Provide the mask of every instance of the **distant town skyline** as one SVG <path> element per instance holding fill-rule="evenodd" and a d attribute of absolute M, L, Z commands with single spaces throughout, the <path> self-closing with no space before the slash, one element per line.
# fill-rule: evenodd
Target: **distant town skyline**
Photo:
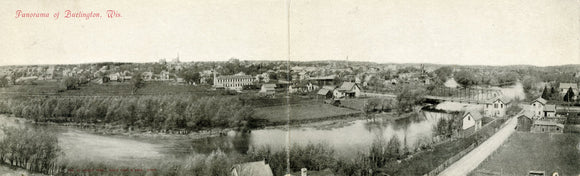
<path fill-rule="evenodd" d="M 179 55 L 181 61 L 225 61 L 231 58 L 246 60 L 284 60 L 299 61 L 338 60 L 367 61 L 381 63 L 419 63 L 473 65 L 527 65 L 544 66 L 574 64 L 580 64 L 580 1 L 563 1 L 553 0 L 535 1 L 517 0 L 501 1 L 497 0 L 470 2 L 444 0 L 428 1 L 415 0 L 369 1 L 342 0 L 338 1 L 325 0 L 313 1 L 302 0 L 286 1 L 254 0 L 235 2 L 225 0 L 209 1 L 189 1 L 173 0 L 161 2 L 121 1 L 108 0 L 96 2 L 85 0 L 48 2 L 40 0 L 0 2 L 0 41 L 0 65 L 72 64 L 102 62 L 154 62 L 164 58 L 169 60 Z M 16 18 L 18 10 L 30 13 L 63 13 L 67 10 L 85 13 L 100 13 L 105 17 L 86 19 Z M 106 10 L 116 10 L 122 17 L 110 19 L 106 17 Z"/>

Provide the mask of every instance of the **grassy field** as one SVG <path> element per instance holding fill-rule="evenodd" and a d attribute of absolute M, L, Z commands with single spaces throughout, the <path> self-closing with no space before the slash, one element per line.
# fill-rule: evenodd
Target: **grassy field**
<path fill-rule="evenodd" d="M 286 122 L 289 114 L 292 121 L 313 120 L 318 119 L 322 119 L 339 116 L 353 115 L 361 112 L 353 110 L 334 106 L 328 104 L 316 103 L 313 102 L 311 103 L 275 106 L 256 108 L 255 117 L 262 118 L 274 123 L 279 122 Z"/>
<path fill-rule="evenodd" d="M 548 175 L 552 175 L 552 173 L 557 172 L 561 175 L 576 175 L 580 174 L 580 134 L 576 133 L 553 134 L 533 133 L 524 133 L 520 132 L 512 135 L 505 144 L 501 147 L 491 156 L 485 161 L 473 172 L 469 175 L 526 175 L 530 170 L 545 171 Z"/>

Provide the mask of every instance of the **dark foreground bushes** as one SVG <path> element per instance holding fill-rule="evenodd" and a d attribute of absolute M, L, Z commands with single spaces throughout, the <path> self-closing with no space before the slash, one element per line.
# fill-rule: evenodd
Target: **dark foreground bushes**
<path fill-rule="evenodd" d="M 55 162 L 61 151 L 58 145 L 58 141 L 55 135 L 45 131 L 26 128 L 21 129 L 19 128 L 7 128 L 0 131 L 0 161 L 5 164 L 22 168 L 32 171 L 48 174 L 52 174 L 56 172 L 56 167 Z"/>

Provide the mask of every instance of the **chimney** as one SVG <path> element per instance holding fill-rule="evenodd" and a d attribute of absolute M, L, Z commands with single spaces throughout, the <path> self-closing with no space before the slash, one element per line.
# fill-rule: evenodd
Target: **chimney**
<path fill-rule="evenodd" d="M 302 168 L 301 171 L 301 176 L 307 176 L 307 168 Z"/>

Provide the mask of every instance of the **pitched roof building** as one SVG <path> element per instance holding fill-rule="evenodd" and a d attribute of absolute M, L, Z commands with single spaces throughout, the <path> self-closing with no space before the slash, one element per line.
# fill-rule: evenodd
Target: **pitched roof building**
<path fill-rule="evenodd" d="M 239 164 L 234 165 L 231 171 L 231 175 L 234 176 L 273 176 L 273 171 L 272 173 L 271 167 L 262 160 L 262 161 L 251 162 Z"/>

